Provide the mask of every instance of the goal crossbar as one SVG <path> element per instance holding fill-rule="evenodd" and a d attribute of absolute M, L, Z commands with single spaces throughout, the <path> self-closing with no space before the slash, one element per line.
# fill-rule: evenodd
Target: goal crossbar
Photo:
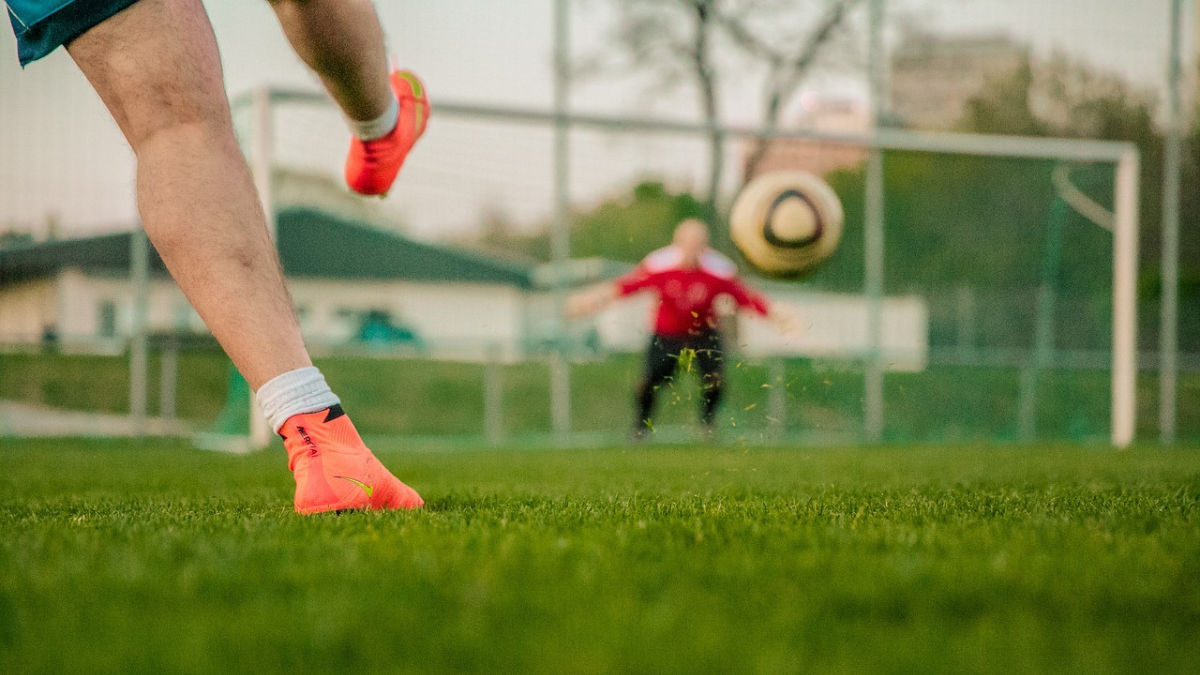
<path fill-rule="evenodd" d="M 779 138 L 809 140 L 894 150 L 1035 159 L 1054 159 L 1084 162 L 1118 163 L 1129 153 L 1137 154 L 1136 146 L 1129 142 L 1087 139 L 1054 138 L 919 131 L 883 128 L 865 134 L 833 133 L 801 129 L 760 129 L 730 125 L 717 125 L 636 117 L 568 113 L 561 116 L 550 110 L 437 101 L 437 113 L 459 118 L 472 118 L 544 125 L 566 120 L 573 126 L 629 132 L 672 133 L 689 135 L 714 134 L 737 138 Z M 327 105 L 331 102 L 325 94 L 308 90 L 274 88 L 269 90 L 271 103 Z M 251 96 L 244 95 L 234 98 L 235 107 L 249 104 Z"/>

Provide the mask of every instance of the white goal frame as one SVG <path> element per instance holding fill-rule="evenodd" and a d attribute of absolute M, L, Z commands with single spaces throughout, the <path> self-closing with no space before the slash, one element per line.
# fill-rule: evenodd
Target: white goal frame
<path fill-rule="evenodd" d="M 438 100 L 435 106 L 439 117 L 468 118 L 562 129 L 573 128 L 704 136 L 716 134 L 724 138 L 786 138 L 852 145 L 870 150 L 898 150 L 934 153 L 1113 164 L 1116 168 L 1112 217 L 1114 242 L 1111 386 L 1111 445 L 1124 448 L 1134 441 L 1136 425 L 1138 233 L 1139 227 L 1140 155 L 1134 143 L 1126 142 L 911 131 L 883 128 L 864 134 L 836 134 L 805 130 L 770 130 L 656 120 L 644 118 L 591 115 L 523 108 L 466 104 Z M 252 135 L 248 142 L 248 155 L 270 224 L 274 225 L 271 191 L 273 107 L 281 103 L 327 106 L 332 105 L 325 94 L 307 90 L 265 88 L 234 98 L 234 108 L 251 106 Z M 865 420 L 882 420 L 882 382 L 867 378 Z M 265 445 L 270 435 L 260 413 L 252 413 L 251 445 Z M 878 331 L 872 331 L 869 363 L 878 368 L 883 360 Z M 882 271 L 880 252 L 866 262 L 868 276 L 876 265 Z M 555 181 L 556 200 L 565 201 L 565 181 Z M 883 304 L 872 294 L 871 312 L 880 313 Z M 882 233 L 883 222 L 866 222 L 866 227 Z M 882 209 L 867 209 L 868 214 L 874 212 L 882 219 Z M 877 314 L 873 323 L 880 326 Z"/>

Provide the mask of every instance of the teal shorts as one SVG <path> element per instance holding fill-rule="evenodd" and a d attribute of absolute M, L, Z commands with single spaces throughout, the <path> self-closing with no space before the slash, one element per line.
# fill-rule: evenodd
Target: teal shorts
<path fill-rule="evenodd" d="M 4 0 L 17 39 L 19 60 L 22 66 L 48 55 L 58 47 L 68 43 L 123 9 L 133 4 L 137 0 Z"/>

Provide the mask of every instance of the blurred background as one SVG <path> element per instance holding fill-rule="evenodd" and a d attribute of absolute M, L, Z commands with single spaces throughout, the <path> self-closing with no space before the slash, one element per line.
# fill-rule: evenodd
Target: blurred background
<path fill-rule="evenodd" d="M 847 211 L 844 239 L 834 258 L 804 282 L 748 281 L 801 313 L 806 331 L 788 343 L 752 317 L 727 317 L 729 394 L 720 417 L 721 441 L 745 444 L 1069 440 L 1104 443 L 1113 438 L 1115 201 L 1118 156 L 1137 150 L 1135 439 L 1168 442 L 1200 438 L 1200 204 L 1195 84 L 1200 18 L 1183 0 L 554 0 L 390 2 L 377 5 L 393 54 L 427 82 L 434 108 L 433 122 L 385 201 L 352 197 L 339 178 L 349 133 L 285 41 L 267 4 L 208 0 L 237 126 L 273 219 L 277 243 L 309 347 L 363 433 L 450 444 L 588 445 L 621 442 L 632 423 L 632 389 L 640 376 L 650 298 L 632 299 L 589 321 L 567 323 L 559 310 L 565 293 L 624 274 L 688 216 L 711 223 L 716 247 L 735 257 L 722 217 L 742 183 L 766 171 L 798 168 L 825 176 Z M 0 436 L 173 434 L 226 450 L 256 446 L 248 391 L 138 232 L 132 157 L 103 107 L 63 49 L 21 72 L 10 32 L 0 34 Z M 689 441 L 699 401 L 695 379 L 682 374 L 661 397 L 656 440 Z M 1027 137 L 1071 140 L 1029 144 Z"/>

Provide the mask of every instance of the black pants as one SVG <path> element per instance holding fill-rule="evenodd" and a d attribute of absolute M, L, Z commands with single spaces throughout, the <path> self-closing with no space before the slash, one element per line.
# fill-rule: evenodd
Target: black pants
<path fill-rule="evenodd" d="M 646 355 L 645 375 L 636 392 L 637 417 L 635 421 L 635 429 L 649 428 L 658 388 L 673 378 L 677 369 L 700 374 L 702 388 L 702 401 L 701 420 L 707 426 L 711 426 L 723 392 L 723 359 L 720 335 L 716 330 L 708 330 L 695 335 L 679 338 L 656 335 L 652 336 Z"/>

